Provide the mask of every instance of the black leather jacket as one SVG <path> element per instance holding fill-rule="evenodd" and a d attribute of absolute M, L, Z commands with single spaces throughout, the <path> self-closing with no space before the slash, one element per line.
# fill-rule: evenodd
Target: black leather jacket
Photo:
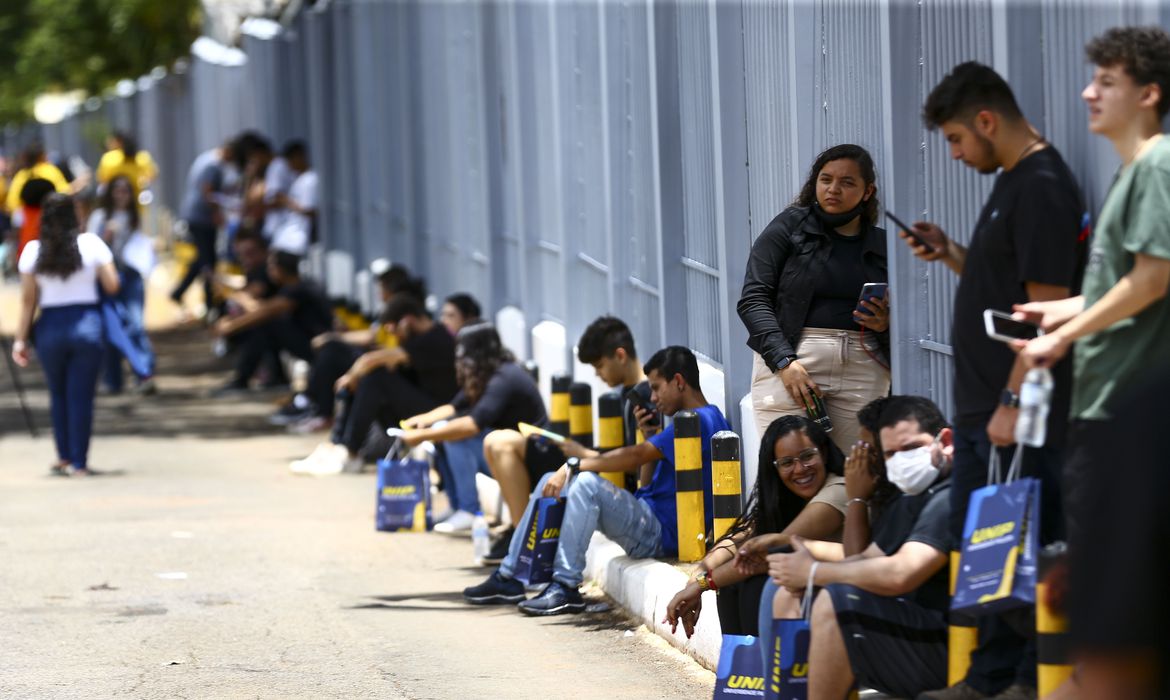
<path fill-rule="evenodd" d="M 776 216 L 755 241 L 748 262 L 742 291 L 737 310 L 749 333 L 748 346 L 762 357 L 772 373 L 787 356 L 794 356 L 811 303 L 816 278 L 826 273 L 825 264 L 831 249 L 831 240 L 817 217 L 806 207 L 792 206 Z M 863 260 L 867 280 L 875 282 L 887 281 L 886 231 L 865 222 Z M 878 333 L 866 330 L 866 334 L 874 336 L 881 344 L 882 354 L 888 358 L 888 332 Z"/>

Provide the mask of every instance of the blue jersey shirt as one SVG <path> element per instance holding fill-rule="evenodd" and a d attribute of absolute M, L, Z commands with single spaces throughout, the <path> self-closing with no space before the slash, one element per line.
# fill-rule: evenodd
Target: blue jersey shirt
<path fill-rule="evenodd" d="M 674 428 L 672 424 L 647 440 L 662 453 L 663 458 L 657 462 L 651 482 L 636 492 L 635 497 L 647 503 L 661 524 L 661 542 L 666 555 L 676 556 L 678 550 L 676 488 L 674 457 Z M 713 525 L 713 505 L 711 488 L 711 437 L 717 432 L 731 429 L 718 407 L 709 404 L 694 410 L 700 421 L 704 492 L 705 528 L 711 532 Z"/>

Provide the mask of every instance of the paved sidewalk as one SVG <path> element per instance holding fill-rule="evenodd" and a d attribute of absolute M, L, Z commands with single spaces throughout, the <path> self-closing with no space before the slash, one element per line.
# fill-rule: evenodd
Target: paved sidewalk
<path fill-rule="evenodd" d="M 289 475 L 287 462 L 309 451 L 317 438 L 281 435 L 264 422 L 273 405 L 261 397 L 227 401 L 208 401 L 203 392 L 224 380 L 227 367 L 210 359 L 207 336 L 198 329 L 155 334 L 160 351 L 159 397 L 100 397 L 92 464 L 117 473 L 83 480 L 47 477 L 52 452 L 43 382 L 36 367 L 21 372 L 42 436 L 34 441 L 25 434 L 6 365 L 0 367 L 0 579 L 0 698 L 469 698 L 710 698 L 714 677 L 626 616 L 612 611 L 536 621 L 502 608 L 473 608 L 463 605 L 458 592 L 488 572 L 470 565 L 470 542 L 433 535 L 375 533 L 373 529 L 373 475 L 313 479 Z"/>

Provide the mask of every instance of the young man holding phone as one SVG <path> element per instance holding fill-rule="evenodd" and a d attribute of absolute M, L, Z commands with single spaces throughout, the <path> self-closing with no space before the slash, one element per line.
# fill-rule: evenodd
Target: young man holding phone
<path fill-rule="evenodd" d="M 971 491 L 985 485 L 990 449 L 1013 446 L 1019 391 L 1026 369 L 1005 343 L 987 337 L 982 316 L 986 308 L 1008 311 L 1016 304 L 1064 298 L 1080 277 L 1088 231 L 1086 210 L 1076 182 L 1060 155 L 1023 116 L 1007 83 L 989 67 L 969 61 L 956 67 L 930 94 L 923 109 L 927 128 L 941 130 L 954 158 L 984 174 L 999 173 L 993 190 L 980 215 L 968 248 L 958 244 L 933 223 L 918 222 L 913 225 L 916 240 L 903 230 L 901 234 L 921 260 L 940 260 L 961 277 L 955 300 L 952 340 L 955 368 L 955 448 L 951 498 L 951 528 L 956 546 L 960 542 Z M 1035 698 L 1035 642 L 1020 635 L 999 616 L 980 619 L 980 640 L 964 683 L 919 696 L 928 700 L 977 700 L 983 698 Z M 1041 542 L 1061 539 L 1060 466 L 1071 387 L 1071 366 L 1055 367 L 1056 384 L 1045 446 L 1024 452 L 1023 475 L 1039 478 L 1042 484 Z"/>
<path fill-rule="evenodd" d="M 1030 366 L 1055 367 L 1072 348 L 1074 352 L 1074 387 L 1066 480 L 1071 566 L 1070 596 L 1073 640 L 1080 655 L 1078 669 L 1082 687 L 1094 697 L 1165 697 L 1165 670 L 1164 593 L 1148 584 L 1158 578 L 1151 568 L 1118 576 L 1116 544 L 1119 540 L 1149 544 L 1145 550 L 1123 547 L 1143 560 L 1156 561 L 1156 544 L 1165 541 L 1165 532 L 1156 521 L 1142 521 L 1137 530 L 1124 528 L 1131 519 L 1118 517 L 1118 509 L 1134 509 L 1134 489 L 1159 493 L 1157 473 L 1135 480 L 1122 478 L 1136 460 L 1161 470 L 1166 464 L 1156 432 L 1133 432 L 1131 394 L 1144 384 L 1156 382 L 1170 344 L 1170 142 L 1162 132 L 1162 123 L 1170 109 L 1170 36 L 1160 27 L 1114 28 L 1089 42 L 1086 53 L 1096 69 L 1082 96 L 1088 106 L 1089 130 L 1110 140 L 1123 164 L 1102 207 L 1081 296 L 1016 307 L 1020 317 L 1040 323 L 1049 333 L 1022 345 L 1021 358 Z M 1136 508 L 1150 513 L 1150 499 L 1138 498 Z M 1126 683 L 1148 686 L 1148 692 L 1127 688 Z M 1117 472 L 1122 459 L 1128 470 Z"/>

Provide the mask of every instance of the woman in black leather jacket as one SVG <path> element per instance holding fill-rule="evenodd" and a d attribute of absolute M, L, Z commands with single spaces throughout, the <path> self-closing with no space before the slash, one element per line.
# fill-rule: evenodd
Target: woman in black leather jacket
<path fill-rule="evenodd" d="M 846 144 L 830 148 L 818 156 L 796 201 L 769 224 L 754 242 L 737 310 L 749 333 L 748 345 L 754 352 L 752 399 L 759 435 L 779 415 L 804 415 L 819 397 L 832 423 L 831 438 L 846 454 L 858 439 L 857 411 L 871 400 L 889 393 L 890 381 L 888 354 L 888 299 L 858 303 L 864 283 L 887 283 L 886 232 L 875 224 L 879 207 L 874 166 L 870 154 L 858 145 Z"/>

